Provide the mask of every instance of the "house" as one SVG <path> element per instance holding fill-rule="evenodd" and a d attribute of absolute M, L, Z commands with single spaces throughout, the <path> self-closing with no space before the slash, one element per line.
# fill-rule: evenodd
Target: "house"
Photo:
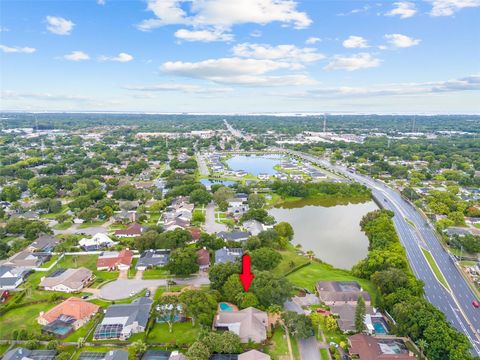
<path fill-rule="evenodd" d="M 119 238 L 124 237 L 135 237 L 139 236 L 143 233 L 144 229 L 141 225 L 137 223 L 134 223 L 130 225 L 125 229 L 115 231 L 115 236 Z"/>
<path fill-rule="evenodd" d="M 61 239 L 48 235 L 41 235 L 41 236 L 31 243 L 26 249 L 27 250 L 33 252 L 52 252 L 55 247 L 60 243 Z"/>
<path fill-rule="evenodd" d="M 257 176 L 259 180 L 269 180 L 270 176 L 269 174 L 263 173 L 259 173 L 261 174 L 257 174 L 259 175 Z"/>
<path fill-rule="evenodd" d="M 177 350 L 171 351 L 173 352 L 162 350 L 149 350 L 145 351 L 141 359 L 142 360 L 156 360 L 160 359 L 171 360 L 187 360 L 187 357 L 178 351 Z"/>
<path fill-rule="evenodd" d="M 234 262 L 243 255 L 243 249 L 241 248 L 229 248 L 223 247 L 225 248 L 220 249 L 215 252 L 215 264 L 230 262 Z"/>
<path fill-rule="evenodd" d="M 356 330 L 355 323 L 355 315 L 357 304 L 342 303 L 338 303 L 330 306 L 330 312 L 337 317 L 337 322 L 339 329 L 345 332 L 354 331 Z M 367 306 L 365 313 L 369 315 L 371 314 L 375 314 L 377 311 L 370 306 Z"/>
<path fill-rule="evenodd" d="M 470 228 L 460 227 L 449 227 L 444 230 L 444 231 L 448 236 L 459 235 L 457 236 L 462 236 L 469 235 L 473 234 L 473 232 Z"/>
<path fill-rule="evenodd" d="M 77 269 L 59 269 L 47 277 L 42 278 L 39 287 L 45 290 L 65 292 L 69 293 L 81 291 L 85 287 L 86 287 L 91 283 L 94 278 L 93 272 L 85 268 L 82 267 Z"/>
<path fill-rule="evenodd" d="M 465 222 L 468 224 L 474 225 L 476 224 L 480 224 L 480 217 L 465 217 Z"/>
<path fill-rule="evenodd" d="M 168 262 L 170 254 L 170 249 L 150 249 L 143 252 L 137 262 L 136 267 L 137 270 L 144 270 L 150 268 L 160 267 L 161 266 L 165 266 Z"/>
<path fill-rule="evenodd" d="M 23 250 L 10 258 L 5 264 L 10 264 L 16 266 L 16 267 L 35 268 L 40 266 L 51 258 L 51 253 L 41 253 L 39 252 L 33 253 L 27 250 Z"/>
<path fill-rule="evenodd" d="M 110 305 L 106 310 L 104 318 L 95 330 L 93 337 L 94 340 L 98 340 L 115 339 L 126 340 L 133 334 L 145 331 L 147 325 L 152 304 L 152 300 L 146 297 L 142 297 L 135 299 L 131 304 L 118 304 Z"/>
<path fill-rule="evenodd" d="M 213 327 L 217 330 L 228 330 L 238 335 L 242 343 L 247 343 L 251 341 L 258 343 L 262 342 L 267 339 L 268 317 L 267 313 L 252 307 L 249 307 L 239 311 L 219 311 L 214 318 Z"/>
<path fill-rule="evenodd" d="M 350 349 L 349 351 L 350 355 L 355 356 L 361 360 L 415 360 L 416 356 L 406 347 L 404 338 L 388 337 L 389 338 L 373 337 L 364 334 L 357 334 L 348 338 L 348 341 Z"/>
<path fill-rule="evenodd" d="M 231 215 L 235 218 L 238 219 L 249 210 L 249 208 L 248 204 L 245 204 L 241 203 L 240 205 L 230 206 L 228 206 L 227 210 L 227 214 Z"/>
<path fill-rule="evenodd" d="M 116 214 L 115 214 L 113 218 L 114 218 L 115 222 L 120 223 L 128 223 L 135 222 L 137 219 L 136 211 L 133 211 L 123 210 Z"/>
<path fill-rule="evenodd" d="M 3 356 L 2 360 L 54 360 L 57 354 L 57 350 L 30 350 L 25 348 L 16 348 L 9 351 Z"/>
<path fill-rule="evenodd" d="M 231 198 L 226 200 L 228 204 L 228 207 L 231 208 L 241 207 L 242 206 L 244 202 L 243 199 L 239 198 Z"/>
<path fill-rule="evenodd" d="M 12 265 L 0 265 L 0 289 L 5 290 L 11 290 L 17 288 L 24 281 L 25 277 L 29 274 L 31 270 L 24 268 L 16 267 Z"/>
<path fill-rule="evenodd" d="M 95 251 L 99 250 L 103 248 L 107 248 L 112 246 L 116 243 L 110 239 L 106 234 L 100 233 L 95 234 L 91 239 L 83 238 L 79 241 L 79 245 L 86 251 Z"/>
<path fill-rule="evenodd" d="M 98 305 L 88 302 L 76 297 L 70 297 L 47 312 L 41 311 L 37 320 L 40 325 L 45 325 L 41 332 L 56 335 L 62 338 L 66 337 L 70 333 L 84 325 L 99 312 L 100 308 Z M 58 332 L 59 327 L 63 331 Z M 65 331 L 65 329 L 69 329 L 69 331 Z"/>
<path fill-rule="evenodd" d="M 238 355 L 238 360 L 271 360 L 271 359 L 270 355 L 264 353 L 254 349 Z"/>
<path fill-rule="evenodd" d="M 196 227 L 191 227 L 187 230 L 190 232 L 192 238 L 192 242 L 195 242 L 199 240 L 201 235 L 201 229 Z"/>
<path fill-rule="evenodd" d="M 134 255 L 132 251 L 128 249 L 124 249 L 119 252 L 104 252 L 98 257 L 96 265 L 98 270 L 109 270 L 109 271 L 118 269 L 119 270 L 127 270 L 130 268 L 132 261 Z"/>
<path fill-rule="evenodd" d="M 371 301 L 369 293 L 363 290 L 357 282 L 351 281 L 321 281 L 316 284 L 316 289 L 320 300 L 327 305 L 331 306 L 340 303 L 356 305 L 359 296 L 363 297 L 367 306 L 370 305 Z"/>
<path fill-rule="evenodd" d="M 101 360 L 128 360 L 128 352 L 124 350 L 110 350 L 107 352 L 83 352 L 79 355 L 78 360 L 86 360 L 90 359 Z"/>
<path fill-rule="evenodd" d="M 199 266 L 200 270 L 205 271 L 209 268 L 210 264 L 210 254 L 208 250 L 204 247 L 204 248 L 197 250 L 197 263 Z"/>
<path fill-rule="evenodd" d="M 259 234 L 261 232 L 265 230 L 265 225 L 258 221 L 259 220 L 251 219 L 253 220 L 248 220 L 243 222 L 243 227 L 251 234 L 249 235 L 255 236 Z"/>
<path fill-rule="evenodd" d="M 229 232 L 222 231 L 217 233 L 217 236 L 221 238 L 225 241 L 246 241 L 250 237 L 250 233 L 236 230 Z"/>

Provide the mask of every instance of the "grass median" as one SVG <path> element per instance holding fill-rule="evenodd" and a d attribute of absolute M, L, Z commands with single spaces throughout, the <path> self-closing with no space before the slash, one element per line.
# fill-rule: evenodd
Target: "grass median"
<path fill-rule="evenodd" d="M 450 289 L 446 280 L 437 264 L 432 255 L 429 251 L 421 247 L 421 249 L 434 274 L 437 279 L 444 287 L 450 291 Z"/>

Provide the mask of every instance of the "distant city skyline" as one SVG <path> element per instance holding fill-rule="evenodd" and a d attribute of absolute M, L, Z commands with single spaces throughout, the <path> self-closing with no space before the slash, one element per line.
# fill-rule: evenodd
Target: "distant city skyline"
<path fill-rule="evenodd" d="M 0 2 L 1 111 L 41 111 L 250 114 L 255 113 L 396 113 L 403 114 L 480 113 L 480 28 L 480 0 L 439 0 L 374 2 L 370 1 L 216 0 L 156 0 L 134 1 L 105 0 L 65 1 L 6 1 Z"/>

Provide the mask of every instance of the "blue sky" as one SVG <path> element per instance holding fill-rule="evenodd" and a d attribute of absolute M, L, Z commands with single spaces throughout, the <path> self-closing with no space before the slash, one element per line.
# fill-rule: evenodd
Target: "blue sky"
<path fill-rule="evenodd" d="M 120 0 L 43 1 L 4 1 L 0 2 L 1 110 L 70 111 L 212 112 L 219 113 L 280 112 L 440 113 L 480 113 L 480 0 L 371 1 L 275 0 L 167 0 L 128 1 Z"/>

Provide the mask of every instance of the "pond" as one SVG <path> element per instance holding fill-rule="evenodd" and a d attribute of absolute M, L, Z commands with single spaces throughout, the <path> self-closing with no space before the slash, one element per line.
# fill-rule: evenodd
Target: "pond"
<path fill-rule="evenodd" d="M 216 180 L 204 179 L 200 179 L 200 182 L 204 185 L 209 189 L 212 186 L 210 185 L 219 184 L 226 186 L 230 186 L 235 184 L 236 183 L 235 181 L 225 180 Z"/>
<path fill-rule="evenodd" d="M 275 155 L 248 155 L 236 155 L 226 161 L 226 163 L 231 170 L 243 170 L 255 176 L 262 174 L 274 175 L 278 172 L 272 168 L 282 163 L 285 159 L 285 157 L 281 155 Z"/>
<path fill-rule="evenodd" d="M 316 200 L 307 199 L 288 203 L 279 207 L 270 209 L 269 212 L 278 222 L 285 221 L 290 223 L 294 230 L 293 245 L 301 244 L 304 251 L 312 250 L 317 258 L 338 268 L 349 269 L 359 261 L 365 258 L 368 252 L 368 239 L 361 230 L 359 224 L 362 218 L 366 213 L 378 209 L 377 205 L 372 201 L 361 203 L 340 204 L 333 200 Z"/>

